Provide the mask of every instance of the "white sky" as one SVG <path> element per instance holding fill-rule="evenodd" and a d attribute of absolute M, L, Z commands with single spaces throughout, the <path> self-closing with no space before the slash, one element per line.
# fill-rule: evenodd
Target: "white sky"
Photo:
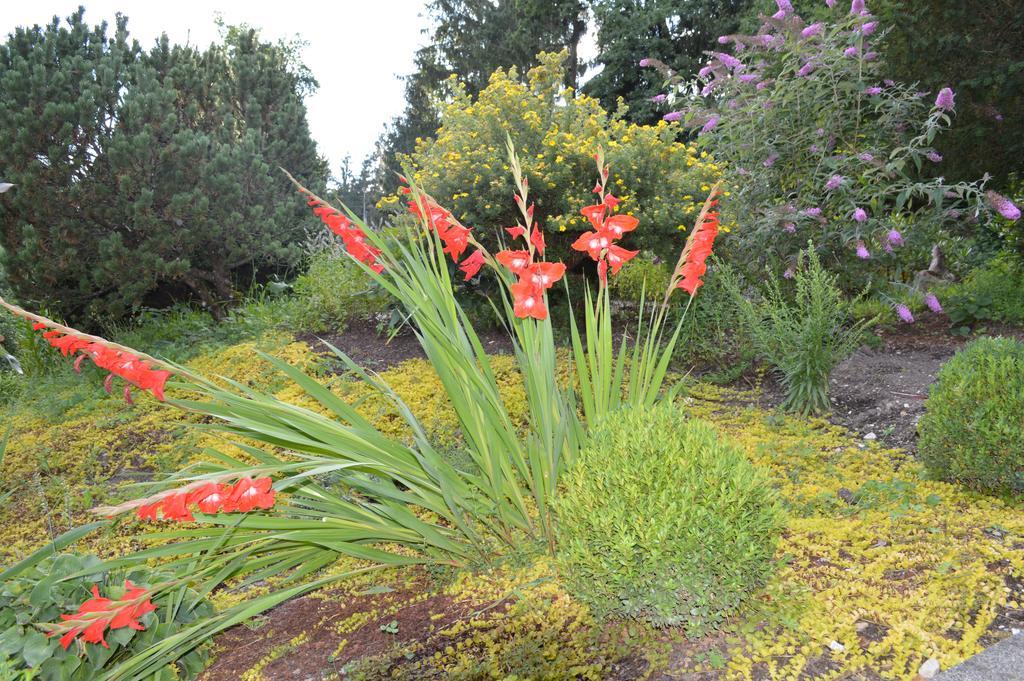
<path fill-rule="evenodd" d="M 429 38 L 420 32 L 427 24 L 422 0 L 339 0 L 335 2 L 303 0 L 287 2 L 259 0 L 220 0 L 211 3 L 192 0 L 157 1 L 131 0 L 35 0 L 31 2 L 3 2 L 0 11 L 0 40 L 4 41 L 16 26 L 46 25 L 55 14 L 63 18 L 73 13 L 81 3 L 86 6 L 85 20 L 91 25 L 106 20 L 112 28 L 117 11 L 127 15 L 129 32 L 147 50 L 164 31 L 175 42 L 205 47 L 219 37 L 213 20 L 219 11 L 227 24 L 245 23 L 260 29 L 264 40 L 290 39 L 298 35 L 308 43 L 302 57 L 319 82 L 319 91 L 306 102 L 312 134 L 336 173 L 346 153 L 352 155 L 354 170 L 370 151 L 384 124 L 402 112 L 404 104 L 403 84 L 397 77 L 412 72 L 414 51 Z"/>

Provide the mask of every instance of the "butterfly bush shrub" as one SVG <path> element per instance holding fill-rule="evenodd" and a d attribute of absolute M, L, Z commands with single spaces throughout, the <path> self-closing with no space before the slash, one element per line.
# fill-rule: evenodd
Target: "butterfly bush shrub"
<path fill-rule="evenodd" d="M 808 24 L 795 13 L 788 0 L 778 0 L 778 12 L 764 20 L 758 34 L 720 36 L 721 51 L 714 51 L 694 82 L 650 59 L 647 64 L 665 72 L 671 90 L 664 98 L 671 110 L 664 118 L 682 121 L 727 167 L 727 176 L 736 191 L 730 203 L 741 229 L 731 247 L 756 269 L 767 263 L 782 273 L 793 264 L 802 245 L 812 238 L 827 266 L 842 273 L 846 287 L 860 288 L 873 273 L 895 274 L 900 250 L 909 241 L 945 233 L 962 233 L 994 212 L 1013 220 L 1020 213 L 1010 200 L 984 189 L 986 178 L 976 182 L 951 184 L 942 179 L 942 155 L 931 146 L 956 113 L 956 94 L 947 87 L 936 93 L 919 92 L 914 85 L 888 80 L 873 44 L 883 30 L 861 0 L 849 6 L 830 0 L 831 20 Z M 919 233 L 928 225 L 929 236 Z"/>

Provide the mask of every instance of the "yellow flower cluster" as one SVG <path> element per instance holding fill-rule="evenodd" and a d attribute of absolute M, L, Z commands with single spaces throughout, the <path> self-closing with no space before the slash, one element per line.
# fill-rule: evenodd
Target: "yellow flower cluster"
<path fill-rule="evenodd" d="M 624 120 L 625 108 L 608 114 L 597 100 L 560 87 L 565 53 L 540 55 L 540 65 L 531 70 L 523 83 L 514 69 L 494 71 L 487 86 L 474 101 L 456 81 L 451 83 L 456 96 L 444 109 L 436 138 L 418 140 L 415 152 L 404 161 L 411 167 L 416 181 L 469 225 L 491 231 L 514 223 L 515 213 L 506 152 L 506 134 L 516 145 L 542 225 L 557 248 L 591 227 L 578 209 L 595 201 L 592 191 L 596 175 L 592 155 L 603 146 L 612 171 L 607 188 L 623 201 L 618 211 L 641 218 L 641 228 L 631 236 L 631 247 L 677 250 L 679 226 L 688 228 L 722 169 L 707 154 L 677 140 L 679 127 L 663 121 L 651 126 L 634 125 Z M 380 207 L 398 204 L 400 196 L 385 197 Z"/>

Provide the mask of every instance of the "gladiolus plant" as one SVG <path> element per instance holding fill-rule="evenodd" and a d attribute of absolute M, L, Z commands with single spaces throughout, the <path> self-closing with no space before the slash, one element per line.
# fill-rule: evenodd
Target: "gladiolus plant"
<path fill-rule="evenodd" d="M 612 213 L 617 199 L 604 188 L 610 172 L 601 149 L 596 153 L 597 203 L 581 210 L 595 229 L 580 247 L 599 264 L 596 294 L 586 288 L 582 329 L 571 319 L 571 355 L 557 354 L 547 293 L 556 285 L 565 286 L 565 264 L 545 261 L 545 232 L 535 219 L 529 184 L 509 141 L 509 157 L 520 220 L 506 229 L 510 241 L 493 254 L 451 213 L 410 180 L 403 189 L 413 221 L 398 240 L 366 227 L 352 212 L 335 208 L 295 182 L 315 214 L 342 239 L 351 258 L 401 303 L 445 391 L 472 466 L 456 468 L 428 435 L 428 430 L 390 387 L 331 345 L 326 348 L 395 407 L 410 435 L 402 440 L 383 434 L 353 406 L 299 369 L 273 357 L 263 356 L 322 407 L 315 411 L 236 385 L 215 382 L 32 315 L 34 320 L 56 331 L 55 340 L 70 337 L 68 354 L 81 353 L 158 398 L 152 371 L 173 372 L 186 398 L 167 399 L 167 404 L 197 413 L 244 449 L 247 459 L 217 453 L 215 463 L 200 463 L 177 476 L 170 489 L 116 506 L 94 509 L 102 517 L 134 512 L 140 520 L 195 521 L 189 529 L 161 531 L 160 538 L 178 538 L 138 553 L 135 559 L 163 558 L 187 572 L 201 556 L 204 579 L 244 578 L 249 583 L 283 573 L 302 581 L 346 555 L 370 563 L 359 574 L 404 565 L 488 566 L 505 553 L 529 549 L 554 553 L 556 520 L 551 510 L 560 477 L 587 441 L 590 425 L 625 406 L 649 407 L 666 396 L 664 382 L 683 320 L 666 329 L 670 296 L 679 288 L 695 296 L 717 233 L 717 185 L 712 188 L 660 304 L 644 307 L 632 334 L 613 333 L 607 277 L 616 275 L 636 253 L 619 245 L 633 230 L 643 229 L 642 220 Z M 514 420 L 505 404 L 489 356 L 454 294 L 453 271 L 464 277 L 493 276 L 499 280 L 500 300 L 494 301 L 509 332 L 527 400 L 526 423 Z M 112 678 L 137 678 L 219 631 L 295 595 L 352 576 L 334 574 L 247 602 L 171 637 L 120 666 Z M 95 343 L 134 362 L 130 371 L 112 367 Z M 29 315 L 22 309 L 3 304 L 16 314 Z"/>

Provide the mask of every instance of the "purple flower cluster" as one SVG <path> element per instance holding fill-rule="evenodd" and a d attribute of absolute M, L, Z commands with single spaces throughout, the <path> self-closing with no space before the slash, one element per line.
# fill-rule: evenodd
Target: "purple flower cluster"
<path fill-rule="evenodd" d="M 668 97 L 667 94 L 661 93 L 651 97 L 650 101 L 657 103 L 662 103 L 666 102 Z"/>
<path fill-rule="evenodd" d="M 870 259 L 871 255 L 863 241 L 858 241 L 856 245 L 856 254 L 858 258 L 866 260 L 866 259 Z"/>
<path fill-rule="evenodd" d="M 895 246 L 904 246 L 904 240 L 901 233 L 895 229 L 891 229 L 887 234 L 887 241 L 888 245 Z"/>
<path fill-rule="evenodd" d="M 914 323 L 914 318 L 912 313 L 906 305 L 902 304 L 898 304 L 895 306 L 895 310 L 898 316 L 903 322 L 908 323 Z"/>
<path fill-rule="evenodd" d="M 824 24 L 821 22 L 817 22 L 808 26 L 801 31 L 801 36 L 804 38 L 810 38 L 820 34 L 824 28 Z"/>
<path fill-rule="evenodd" d="M 673 122 L 678 121 L 683 117 L 683 113 L 679 111 L 674 111 L 666 114 L 662 117 L 665 121 L 669 122 Z"/>
<path fill-rule="evenodd" d="M 939 301 L 935 295 L 931 293 L 927 293 L 924 298 L 925 303 L 930 310 L 938 315 L 944 311 Z"/>
<path fill-rule="evenodd" d="M 935 101 L 935 106 L 944 111 L 952 111 L 955 107 L 955 96 L 953 90 L 947 87 L 940 90 Z"/>
<path fill-rule="evenodd" d="M 868 218 L 868 214 L 863 208 L 857 207 L 853 212 L 852 216 L 854 220 L 861 223 L 865 222 Z"/>
<path fill-rule="evenodd" d="M 842 185 L 845 180 L 843 176 L 835 174 L 831 176 L 824 186 L 827 191 L 832 191 L 836 189 Z"/>
<path fill-rule="evenodd" d="M 935 151 L 931 151 L 926 154 L 926 158 L 930 161 L 934 163 L 938 163 L 943 160 L 943 156 L 939 152 Z"/>
<path fill-rule="evenodd" d="M 1021 211 L 1010 199 L 993 191 L 987 191 L 986 197 L 991 206 L 1004 218 L 1008 220 L 1015 221 L 1021 217 Z"/>

